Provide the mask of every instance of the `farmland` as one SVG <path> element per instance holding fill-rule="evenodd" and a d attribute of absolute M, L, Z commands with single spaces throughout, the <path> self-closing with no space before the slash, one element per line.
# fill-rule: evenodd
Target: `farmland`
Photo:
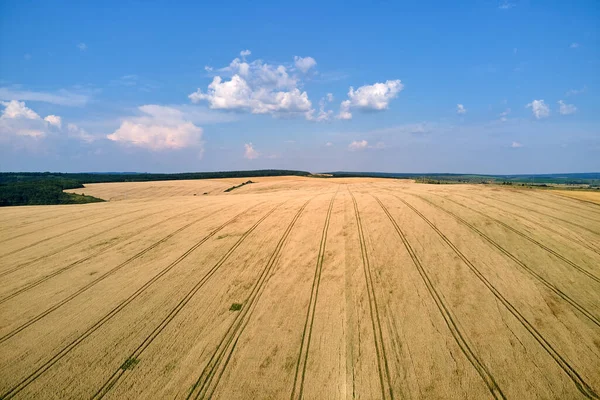
<path fill-rule="evenodd" d="M 405 180 L 366 178 L 316 178 L 295 176 L 251 178 L 253 183 L 241 186 L 248 178 L 90 184 L 72 191 L 108 200 L 100 203 L 59 206 L 4 207 L 0 211 L 0 398 L 80 398 L 349 399 L 453 398 L 458 399 L 600 398 L 600 194 L 589 192 L 572 197 L 566 192 L 484 185 L 427 185 Z"/>

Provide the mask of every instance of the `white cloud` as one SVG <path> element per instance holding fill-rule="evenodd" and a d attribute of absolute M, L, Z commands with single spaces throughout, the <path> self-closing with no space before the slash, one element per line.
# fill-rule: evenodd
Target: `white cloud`
<path fill-rule="evenodd" d="M 183 112 L 177 109 L 170 107 L 155 105 L 145 105 L 138 108 L 144 115 L 137 117 L 131 117 L 123 120 L 120 127 L 114 132 L 106 136 L 110 140 L 148 149 L 156 151 L 168 149 L 180 149 L 190 147 L 198 147 L 202 153 L 202 129 L 185 118 Z"/>
<path fill-rule="evenodd" d="M 242 57 L 246 57 L 250 55 L 251 55 L 251 51 L 247 49 L 248 50 L 243 50 L 240 52 L 240 56 Z"/>
<path fill-rule="evenodd" d="M 386 147 L 385 143 L 381 141 L 379 143 L 378 141 L 375 145 L 369 146 L 367 146 L 371 149 L 385 149 Z"/>
<path fill-rule="evenodd" d="M 308 114 L 313 108 L 306 92 L 302 92 L 298 87 L 298 78 L 289 74 L 288 69 L 282 65 L 277 66 L 264 63 L 260 60 L 249 63 L 236 58 L 226 67 L 218 70 L 223 74 L 232 76 L 228 81 L 220 76 L 215 76 L 206 93 L 199 89 L 188 96 L 192 102 L 197 103 L 205 100 L 211 109 L 252 112 L 254 114 L 289 115 L 300 114 L 309 118 Z"/>
<path fill-rule="evenodd" d="M 566 96 L 570 96 L 577 95 L 584 93 L 587 91 L 587 86 L 582 87 L 584 88 L 578 89 L 571 89 L 566 92 Z"/>
<path fill-rule="evenodd" d="M 86 51 L 87 49 L 87 45 L 85 43 L 81 42 L 82 43 L 77 44 L 78 49 L 81 51 Z"/>
<path fill-rule="evenodd" d="M 343 120 L 348 120 L 352 119 L 352 113 L 350 112 L 350 108 L 351 102 L 348 100 L 346 100 L 341 103 L 339 115 L 338 113 L 337 118 Z"/>
<path fill-rule="evenodd" d="M 366 140 L 362 140 L 360 141 L 355 141 L 351 142 L 348 146 L 348 149 L 351 151 L 357 151 L 366 149 L 368 145 L 368 143 Z"/>
<path fill-rule="evenodd" d="M 62 121 L 61 117 L 54 115 L 49 115 L 44 118 L 44 119 L 49 125 L 61 128 L 62 122 Z"/>
<path fill-rule="evenodd" d="M 67 124 L 67 130 L 69 137 L 75 138 L 89 143 L 95 141 L 97 138 L 92 135 L 88 133 L 83 129 L 72 123 Z"/>
<path fill-rule="evenodd" d="M 499 5 L 499 9 L 505 10 L 513 8 L 516 5 L 513 3 L 508 2 L 510 1 L 504 0 L 503 0 Z"/>
<path fill-rule="evenodd" d="M 72 93 L 66 90 L 60 90 L 56 93 L 25 91 L 13 88 L 3 87 L 0 90 L 0 100 L 5 100 L 36 101 L 45 102 L 58 105 L 73 106 L 83 106 L 90 100 L 88 95 Z"/>
<path fill-rule="evenodd" d="M 244 158 L 251 160 L 259 157 L 259 152 L 255 150 L 252 143 L 247 143 L 244 146 L 245 150 L 244 154 Z"/>
<path fill-rule="evenodd" d="M 524 146 L 519 142 L 513 141 L 511 145 L 511 148 L 520 148 Z"/>
<path fill-rule="evenodd" d="M 403 85 L 400 80 L 389 80 L 384 83 L 376 83 L 372 85 L 365 85 L 360 87 L 356 90 L 351 86 L 348 93 L 348 100 L 342 101 L 340 108 L 339 119 L 351 119 L 352 115 L 350 111 L 353 107 L 363 110 L 374 110 L 378 111 L 387 109 L 391 100 L 397 97 L 398 93 L 403 90 Z"/>
<path fill-rule="evenodd" d="M 46 135 L 47 125 L 37 113 L 26 106 L 24 102 L 20 102 L 16 100 L 6 102 L 0 102 L 5 107 L 0 117 L 0 135 L 5 136 L 25 136 L 39 138 Z"/>
<path fill-rule="evenodd" d="M 329 147 L 333 146 L 333 143 L 332 142 L 328 142 L 325 144 L 328 148 Z"/>
<path fill-rule="evenodd" d="M 311 57 L 303 57 L 295 56 L 294 59 L 294 63 L 295 67 L 304 73 L 308 72 L 311 68 L 315 67 L 317 63 L 315 59 Z"/>
<path fill-rule="evenodd" d="M 533 115 L 538 119 L 545 118 L 549 116 L 550 112 L 549 106 L 545 104 L 544 100 L 533 100 L 532 102 L 526 105 L 527 108 L 531 108 L 532 110 Z"/>
<path fill-rule="evenodd" d="M 579 48 L 581 45 L 579 43 L 573 42 L 569 47 L 573 49 Z"/>
<path fill-rule="evenodd" d="M 205 71 L 210 72 L 214 71 L 213 70 L 213 67 L 209 66 L 206 66 L 204 67 Z"/>
<path fill-rule="evenodd" d="M 313 121 L 319 122 L 330 121 L 333 116 L 333 110 L 325 110 L 326 102 L 331 102 L 333 98 L 332 94 L 328 93 L 326 96 L 319 101 L 319 112 L 315 118 L 314 114 L 315 110 L 311 110 L 306 113 L 306 119 Z"/>
<path fill-rule="evenodd" d="M 464 104 L 457 104 L 457 114 L 464 114 L 468 111 L 467 110 L 463 105 Z"/>
<path fill-rule="evenodd" d="M 502 122 L 506 122 L 507 120 L 508 115 L 510 114 L 511 110 L 510 108 L 507 108 L 505 111 L 499 114 L 501 123 Z"/>
<path fill-rule="evenodd" d="M 12 100 L 8 102 L 0 102 L 5 108 L 2 115 L 2 118 L 11 119 L 17 119 L 22 118 L 26 119 L 37 120 L 41 117 L 35 112 L 26 106 L 24 102 L 21 102 L 16 100 Z"/>
<path fill-rule="evenodd" d="M 559 111 L 561 115 L 567 115 L 575 113 L 577 110 L 576 106 L 575 106 L 571 104 L 565 104 L 563 100 L 559 100 L 558 102 L 559 106 Z"/>

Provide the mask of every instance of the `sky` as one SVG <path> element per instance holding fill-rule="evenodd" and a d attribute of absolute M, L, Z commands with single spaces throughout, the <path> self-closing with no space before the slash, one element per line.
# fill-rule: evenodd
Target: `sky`
<path fill-rule="evenodd" d="M 0 0 L 0 171 L 125 172 L 185 172 L 277 168 L 315 172 L 342 171 L 509 174 L 530 173 L 600 172 L 600 4 L 596 1 L 510 0 L 448 1 L 305 1 L 297 3 L 273 1 L 184 2 L 150 1 L 52 1 Z"/>

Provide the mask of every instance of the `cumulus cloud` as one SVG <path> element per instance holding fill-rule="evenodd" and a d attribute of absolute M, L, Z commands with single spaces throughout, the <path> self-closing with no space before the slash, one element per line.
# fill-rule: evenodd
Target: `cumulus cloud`
<path fill-rule="evenodd" d="M 243 57 L 247 57 L 247 56 L 251 55 L 251 51 L 247 49 L 246 50 L 242 50 L 240 53 L 240 56 Z"/>
<path fill-rule="evenodd" d="M 68 136 L 80 140 L 84 141 L 89 143 L 95 141 L 97 138 L 92 135 L 88 133 L 83 129 L 72 123 L 68 123 L 67 128 Z"/>
<path fill-rule="evenodd" d="M 5 108 L 2 115 L 2 118 L 9 119 L 18 119 L 22 118 L 24 119 L 37 120 L 41 117 L 35 112 L 26 106 L 24 102 L 21 102 L 16 100 L 12 100 L 8 102 L 0 102 Z"/>
<path fill-rule="evenodd" d="M 567 115 L 575 113 L 577 110 L 576 106 L 575 106 L 571 104 L 565 104 L 563 100 L 559 100 L 558 102 L 559 106 L 559 111 L 561 115 Z"/>
<path fill-rule="evenodd" d="M 513 141 L 511 145 L 511 148 L 520 148 L 524 146 L 519 142 Z"/>
<path fill-rule="evenodd" d="M 61 117 L 54 115 L 49 115 L 44 118 L 44 119 L 49 125 L 61 128 L 62 122 L 62 121 Z"/>
<path fill-rule="evenodd" d="M 575 49 L 580 47 L 580 44 L 575 42 L 573 43 L 571 43 L 570 48 Z"/>
<path fill-rule="evenodd" d="M 259 152 L 255 150 L 252 143 L 248 143 L 244 144 L 245 151 L 244 152 L 244 158 L 251 160 L 259 157 Z"/>
<path fill-rule="evenodd" d="M 368 142 L 365 140 L 362 140 L 358 141 L 353 141 L 348 145 L 348 149 L 351 151 L 357 151 L 366 149 L 368 145 Z"/>
<path fill-rule="evenodd" d="M 256 114 L 287 115 L 305 115 L 308 119 L 308 114 L 312 109 L 312 104 L 306 92 L 301 91 L 298 87 L 298 78 L 290 74 L 288 68 L 283 65 L 270 65 L 259 60 L 249 63 L 236 57 L 227 67 L 218 70 L 220 74 L 232 76 L 229 80 L 220 76 L 215 76 L 206 93 L 199 89 L 188 96 L 192 102 L 197 103 L 206 101 L 211 109 L 238 111 Z"/>
<path fill-rule="evenodd" d="M 371 110 L 379 111 L 387 109 L 391 100 L 397 97 L 398 93 L 403 90 L 403 85 L 400 80 L 389 80 L 384 83 L 376 83 L 372 85 L 364 85 L 355 90 L 351 86 L 348 93 L 348 100 L 341 102 L 340 111 L 338 115 L 338 119 L 352 119 L 351 109 L 355 108 L 366 111 Z"/>
<path fill-rule="evenodd" d="M 328 142 L 325 144 L 328 148 L 329 147 L 333 146 L 333 143 L 332 142 Z"/>
<path fill-rule="evenodd" d="M 329 93 L 319 101 L 319 113 L 315 116 L 315 110 L 311 110 L 306 113 L 306 119 L 319 122 L 328 121 L 333 117 L 333 110 L 325 110 L 326 104 L 333 100 L 333 94 Z"/>
<path fill-rule="evenodd" d="M 77 44 L 77 48 L 81 51 L 86 51 L 87 49 L 87 45 L 85 43 L 81 42 L 82 43 Z"/>
<path fill-rule="evenodd" d="M 550 112 L 549 106 L 545 104 L 544 100 L 533 100 L 532 102 L 526 105 L 527 108 L 531 108 L 532 110 L 533 115 L 538 119 L 545 118 L 549 116 Z"/>
<path fill-rule="evenodd" d="M 457 114 L 465 114 L 467 111 L 463 104 L 457 104 Z"/>
<path fill-rule="evenodd" d="M 294 59 L 294 64 L 296 68 L 304 73 L 308 72 L 311 68 L 315 67 L 317 63 L 315 59 L 311 57 L 303 57 L 295 56 Z"/>
<path fill-rule="evenodd" d="M 110 140 L 155 151 L 193 147 L 199 148 L 202 153 L 202 129 L 186 119 L 182 111 L 171 107 L 156 105 L 145 105 L 138 108 L 143 115 L 124 119 L 118 129 L 106 137 Z"/>
<path fill-rule="evenodd" d="M 20 136 L 25 136 L 39 138 L 46 136 L 50 127 L 55 127 L 60 129 L 61 125 L 61 117 L 54 115 L 49 115 L 43 118 L 34 111 L 26 106 L 26 104 L 17 100 L 13 100 L 6 102 L 0 102 L 1 105 L 5 107 L 0 117 L 0 134 L 7 136 L 13 135 Z"/>
<path fill-rule="evenodd" d="M 505 0 L 500 3 L 498 8 L 503 10 L 507 10 L 512 8 L 516 5 L 515 4 L 510 2 L 506 0 Z"/>

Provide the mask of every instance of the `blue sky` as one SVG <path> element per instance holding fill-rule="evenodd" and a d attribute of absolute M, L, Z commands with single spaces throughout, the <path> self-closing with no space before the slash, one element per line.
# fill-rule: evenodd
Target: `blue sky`
<path fill-rule="evenodd" d="M 315 2 L 307 1 L 294 5 L 281 2 L 178 2 L 63 2 L 0 1 L 0 7 L 0 171 L 113 171 L 170 172 L 279 168 L 321 171 L 447 172 L 466 173 L 536 173 L 600 171 L 600 50 L 598 32 L 600 9 L 597 1 L 523 1 Z"/>

